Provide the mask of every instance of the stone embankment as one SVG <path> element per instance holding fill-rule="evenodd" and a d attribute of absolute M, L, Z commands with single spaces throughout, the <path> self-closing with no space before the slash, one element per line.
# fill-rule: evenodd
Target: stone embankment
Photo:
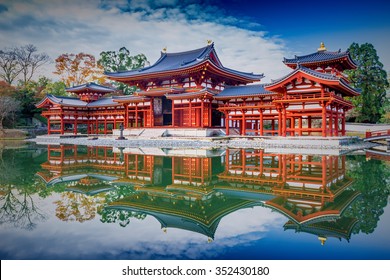
<path fill-rule="evenodd" d="M 238 148 L 271 149 L 276 151 L 297 152 L 310 153 L 310 151 L 317 153 L 327 153 L 331 150 L 336 151 L 348 151 L 369 148 L 374 145 L 370 143 L 365 143 L 357 137 L 335 137 L 331 138 L 313 137 L 201 137 L 194 138 L 174 137 L 163 137 L 149 138 L 129 137 L 124 140 L 118 140 L 112 137 L 99 136 L 91 137 L 71 137 L 47 136 L 47 135 L 28 140 L 44 145 L 53 144 L 64 144 L 94 146 L 107 146 L 119 148 L 138 148 L 149 147 L 175 149 L 215 149 Z"/>

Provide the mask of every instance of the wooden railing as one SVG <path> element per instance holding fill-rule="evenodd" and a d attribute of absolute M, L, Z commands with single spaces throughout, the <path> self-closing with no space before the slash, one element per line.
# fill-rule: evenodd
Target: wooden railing
<path fill-rule="evenodd" d="M 390 136 L 390 129 L 386 130 L 370 131 L 366 131 L 366 138 L 369 138 L 383 136 Z"/>

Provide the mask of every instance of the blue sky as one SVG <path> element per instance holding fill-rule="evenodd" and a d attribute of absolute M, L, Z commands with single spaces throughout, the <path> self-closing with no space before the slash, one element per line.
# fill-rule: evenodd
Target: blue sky
<path fill-rule="evenodd" d="M 282 62 L 283 58 L 315 52 L 323 40 L 328 50 L 346 49 L 352 42 L 363 43 L 368 42 L 374 45 L 386 70 L 390 72 L 390 52 L 387 48 L 390 44 L 390 5 L 386 0 L 358 1 L 281 1 L 207 0 L 203 1 L 187 0 L 101 0 L 66 1 L 54 0 L 0 0 L 0 49 L 32 43 L 41 51 L 47 52 L 53 60 L 61 54 L 84 52 L 94 54 L 97 58 L 101 51 L 116 50 L 125 45 L 133 54 L 144 53 L 152 64 L 158 59 L 161 50 L 165 47 L 171 52 L 183 51 L 204 46 L 209 38 L 214 41 L 216 49 L 223 64 L 228 67 L 243 71 L 266 74 L 265 82 L 286 74 L 289 70 Z M 54 71 L 54 62 L 41 69 L 41 74 L 56 78 L 51 72 Z"/>

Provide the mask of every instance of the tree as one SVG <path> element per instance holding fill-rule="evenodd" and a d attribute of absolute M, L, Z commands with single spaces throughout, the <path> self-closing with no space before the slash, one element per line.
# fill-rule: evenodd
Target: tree
<path fill-rule="evenodd" d="M 59 56 L 55 61 L 56 65 L 56 71 L 52 73 L 62 76 L 61 79 L 67 87 L 83 84 L 89 82 L 95 81 L 99 83 L 104 83 L 105 79 L 103 75 L 103 68 L 96 63 L 96 59 L 93 55 L 84 53 L 74 54 L 70 54 L 66 53 Z"/>
<path fill-rule="evenodd" d="M 0 50 L 0 68 L 1 70 L 0 77 L 4 79 L 8 84 L 12 84 L 15 80 L 21 73 L 22 76 L 22 83 L 26 84 L 31 80 L 37 69 L 46 63 L 50 60 L 49 56 L 45 53 L 37 53 L 37 47 L 31 44 L 11 49 Z"/>
<path fill-rule="evenodd" d="M 37 69 L 46 63 L 50 60 L 49 56 L 45 53 L 37 53 L 37 49 L 33 44 L 29 44 L 24 46 L 15 48 L 14 51 L 16 57 L 20 68 L 21 69 L 20 73 L 22 74 L 22 80 L 23 84 L 27 84 L 31 80 Z"/>
<path fill-rule="evenodd" d="M 20 104 L 13 96 L 17 90 L 5 82 L 4 81 L 0 81 L 0 130 L 3 130 L 3 124 L 4 120 L 8 118 L 12 118 L 19 109 L 20 108 Z"/>
<path fill-rule="evenodd" d="M 349 49 L 351 57 L 356 61 L 358 65 L 357 69 L 346 71 L 353 86 L 361 90 L 361 98 L 355 100 L 356 112 L 357 114 L 356 121 L 361 122 L 368 122 L 375 123 L 379 121 L 384 112 L 383 107 L 386 102 L 386 89 L 389 85 L 387 78 L 387 74 L 385 70 L 383 70 L 383 65 L 379 60 L 376 50 L 372 44 L 367 43 L 360 45 L 356 43 L 352 43 Z"/>
<path fill-rule="evenodd" d="M 105 72 L 114 72 L 127 71 L 142 68 L 149 64 L 148 60 L 144 54 L 140 54 L 133 56 L 130 55 L 130 51 L 125 47 L 121 47 L 118 52 L 114 51 L 104 51 L 100 53 L 100 58 L 97 63 L 102 66 Z M 114 85 L 125 94 L 132 94 L 136 89 L 136 87 L 127 85 L 123 83 L 119 82 L 114 82 Z"/>
<path fill-rule="evenodd" d="M 11 85 L 21 71 L 21 68 L 19 64 L 15 53 L 14 50 L 8 49 L 4 50 L 0 50 L 0 78 L 4 79 L 4 81 L 10 85 Z"/>

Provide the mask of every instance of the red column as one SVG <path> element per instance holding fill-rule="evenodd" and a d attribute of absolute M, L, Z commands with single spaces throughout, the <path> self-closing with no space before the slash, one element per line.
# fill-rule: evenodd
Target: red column
<path fill-rule="evenodd" d="M 300 116 L 299 119 L 299 136 L 302 136 L 302 116 Z"/>
<path fill-rule="evenodd" d="M 62 118 L 64 118 L 63 114 L 61 114 L 60 119 L 60 127 L 61 131 L 60 134 L 64 134 L 64 119 Z"/>
<path fill-rule="evenodd" d="M 201 99 L 201 116 L 200 120 L 201 124 L 201 128 L 205 127 L 204 126 L 204 120 L 203 122 L 204 118 L 204 99 Z"/>
<path fill-rule="evenodd" d="M 124 116 L 124 128 L 128 128 L 129 126 L 129 115 L 128 108 L 129 104 L 127 103 L 125 103 L 124 106 L 125 113 Z"/>
<path fill-rule="evenodd" d="M 50 136 L 51 132 L 50 126 L 51 126 L 50 122 L 50 118 L 48 115 L 47 120 L 47 125 L 48 133 Z"/>
<path fill-rule="evenodd" d="M 174 127 L 175 125 L 175 110 L 174 101 L 176 100 L 172 100 L 172 125 L 170 126 Z"/>
<path fill-rule="evenodd" d="M 260 136 L 263 136 L 264 135 L 264 131 L 263 127 L 264 129 L 263 120 L 263 111 L 262 109 L 258 110 L 260 111 Z"/>
<path fill-rule="evenodd" d="M 189 102 L 189 126 L 192 127 L 192 103 L 190 99 Z"/>
<path fill-rule="evenodd" d="M 229 111 L 226 111 L 225 114 L 225 123 L 226 131 L 226 135 L 229 135 Z"/>
<path fill-rule="evenodd" d="M 246 135 L 246 117 L 245 113 L 246 114 L 245 110 L 242 110 L 242 118 L 241 125 L 242 123 L 241 132 L 242 135 Z"/>
<path fill-rule="evenodd" d="M 336 109 L 335 128 L 335 135 L 338 136 L 339 136 L 339 107 L 337 106 L 334 108 Z"/>
<path fill-rule="evenodd" d="M 329 135 L 332 136 L 334 135 L 333 122 L 333 106 L 330 106 L 331 111 L 329 121 L 329 128 L 330 130 Z"/>
<path fill-rule="evenodd" d="M 77 115 L 75 115 L 74 118 L 75 118 L 74 121 L 74 133 L 76 136 L 77 132 Z"/>
<path fill-rule="evenodd" d="M 138 103 L 136 103 L 135 106 L 135 127 L 136 127 L 140 126 L 138 124 Z"/>
<path fill-rule="evenodd" d="M 345 123 L 345 110 L 343 107 L 342 120 L 342 136 L 345 136 L 346 132 Z"/>
<path fill-rule="evenodd" d="M 326 104 L 324 101 L 321 106 L 322 106 L 322 137 L 326 137 L 326 127 L 327 129 L 326 120 Z"/>
<path fill-rule="evenodd" d="M 281 109 L 278 109 L 278 136 L 282 136 L 282 122 L 283 124 L 282 118 L 282 114 Z"/>

